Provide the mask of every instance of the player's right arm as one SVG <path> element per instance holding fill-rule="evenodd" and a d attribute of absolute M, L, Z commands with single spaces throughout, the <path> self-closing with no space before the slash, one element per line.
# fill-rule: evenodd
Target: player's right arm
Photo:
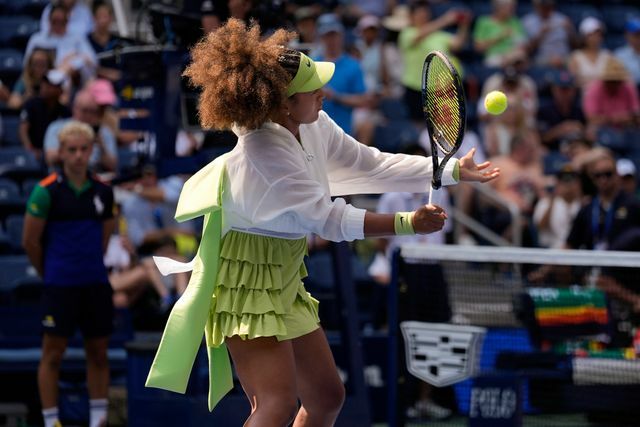
<path fill-rule="evenodd" d="M 50 198 L 48 190 L 40 185 L 37 185 L 30 196 L 27 205 L 25 216 L 22 242 L 26 253 L 31 263 L 37 271 L 41 278 L 44 274 L 44 263 L 42 245 L 42 238 L 46 224 L 50 203 Z"/>

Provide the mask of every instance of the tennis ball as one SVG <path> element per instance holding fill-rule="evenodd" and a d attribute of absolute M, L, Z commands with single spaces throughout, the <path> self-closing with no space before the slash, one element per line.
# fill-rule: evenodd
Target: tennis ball
<path fill-rule="evenodd" d="M 490 91 L 486 96 L 484 102 L 485 107 L 488 112 L 493 115 L 498 115 L 503 113 L 506 109 L 508 104 L 506 95 L 500 91 Z"/>

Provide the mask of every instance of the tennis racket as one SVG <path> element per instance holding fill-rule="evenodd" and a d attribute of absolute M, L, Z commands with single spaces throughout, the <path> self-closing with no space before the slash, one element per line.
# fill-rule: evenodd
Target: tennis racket
<path fill-rule="evenodd" d="M 433 191 L 440 188 L 443 171 L 448 161 L 457 151 L 462 143 L 466 122 L 466 116 L 465 97 L 461 79 L 459 74 L 445 54 L 439 51 L 432 51 L 426 57 L 423 65 L 422 88 L 422 106 L 431 145 L 431 155 L 433 166 L 432 184 L 429 193 L 429 204 L 431 204 Z M 438 156 L 438 149 L 443 153 L 444 157 L 440 163 Z"/>

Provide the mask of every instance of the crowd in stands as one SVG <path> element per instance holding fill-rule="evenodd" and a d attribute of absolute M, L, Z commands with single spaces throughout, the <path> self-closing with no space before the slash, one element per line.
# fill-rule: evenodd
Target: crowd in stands
<path fill-rule="evenodd" d="M 473 186 L 462 184 L 440 192 L 439 204 L 474 217 L 498 238 L 532 247 L 597 249 L 638 247 L 640 218 L 637 183 L 640 154 L 640 6 L 633 0 L 588 1 L 520 0 L 450 0 L 414 1 L 390 0 L 304 1 L 202 0 L 189 16 L 200 37 L 213 32 L 229 17 L 258 22 L 265 34 L 283 26 L 298 34 L 293 46 L 315 59 L 336 63 L 335 75 L 325 89 L 324 109 L 342 128 L 363 143 L 387 151 L 431 154 L 421 103 L 422 63 L 428 51 L 439 50 L 449 55 L 463 78 L 467 101 L 467 128 L 461 154 L 474 147 L 477 164 L 487 159 L 502 170 L 501 177 L 490 184 L 500 203 L 488 199 Z M 149 110 L 123 108 L 119 82 L 128 76 L 105 59 L 110 52 L 150 42 L 116 36 L 113 8 L 109 0 L 41 0 L 20 2 L 0 1 L 0 157 L 0 252 L 4 255 L 25 254 L 19 244 L 25 203 L 37 183 L 59 167 L 59 130 L 72 119 L 87 124 L 96 132 L 90 170 L 114 188 L 117 225 L 105 256 L 116 307 L 136 309 L 139 327 L 159 330 L 169 309 L 187 286 L 188 274 L 161 277 L 150 256 L 160 255 L 188 261 L 197 250 L 201 224 L 178 224 L 173 217 L 178 197 L 188 174 L 160 174 L 152 147 L 146 146 L 155 129 L 127 129 L 122 119 L 149 116 Z M 178 156 L 214 155 L 233 147 L 234 134 L 196 129 L 191 117 L 179 121 L 173 152 Z M 353 246 L 362 268 L 356 278 L 383 286 L 389 282 L 389 253 L 402 239 L 363 242 Z M 475 231 L 456 224 L 441 233 L 416 239 L 429 244 L 451 243 L 481 245 L 491 243 Z M 399 193 L 366 199 L 382 212 L 400 210 L 403 204 L 423 203 L 424 195 Z M 602 288 L 627 303 L 640 319 L 640 289 L 621 290 L 621 285 L 611 278 L 602 281 Z M 158 43 L 189 53 L 168 16 L 159 30 L 153 29 Z M 486 94 L 497 89 L 507 94 L 509 106 L 502 115 L 487 114 L 483 101 Z M 322 254 L 328 244 L 317 236 L 308 236 L 311 258 Z M 552 271 L 544 269 L 530 273 L 531 282 L 540 281 Z M 168 80 L 181 81 L 178 69 Z"/>
<path fill-rule="evenodd" d="M 598 196 L 599 186 L 606 180 L 629 197 L 624 206 L 635 206 L 637 169 L 640 165 L 640 101 L 640 8 L 631 1 L 556 2 L 552 0 L 432 1 L 309 1 L 268 2 L 204 0 L 196 6 L 201 37 L 214 30 L 229 17 L 259 21 L 265 34 L 280 26 L 298 32 L 294 45 L 316 59 L 336 62 L 336 74 L 325 90 L 324 110 L 344 129 L 365 144 L 397 153 L 417 144 L 430 151 L 421 105 L 422 62 L 427 52 L 437 49 L 449 54 L 463 78 L 467 99 L 467 128 L 464 146 L 476 149 L 476 161 L 488 159 L 502 169 L 502 177 L 491 184 L 502 204 L 489 203 L 471 186 L 460 185 L 445 196 L 446 202 L 479 220 L 497 236 L 529 246 L 590 248 L 588 242 L 576 246 L 574 218 Z M 118 304 L 129 307 L 147 291 L 155 293 L 161 307 L 167 309 L 185 287 L 186 277 L 164 280 L 149 263 L 149 256 L 160 253 L 189 258 L 197 247 L 198 225 L 176 223 L 172 216 L 185 175 L 158 176 L 152 152 L 146 162 L 130 164 L 142 135 L 155 129 L 133 130 L 122 128 L 120 119 L 145 112 L 121 109 L 122 93 L 115 93 L 123 73 L 100 59 L 102 54 L 144 42 L 115 35 L 114 12 L 109 0 L 40 1 L 38 9 L 0 1 L 3 22 L 22 22 L 21 30 L 4 38 L 0 54 L 0 104 L 3 164 L 2 189 L 15 183 L 23 202 L 37 181 L 57 168 L 59 130 L 71 119 L 89 124 L 96 132 L 95 148 L 90 162 L 93 172 L 114 185 L 120 224 L 112 240 L 107 261 Z M 216 146 L 218 139 L 233 140 L 233 135 L 181 127 L 176 130 L 176 154 L 191 155 Z M 503 115 L 489 115 L 483 105 L 484 95 L 496 89 L 506 93 L 510 105 Z M 472 230 L 457 227 L 460 232 L 449 231 L 443 241 L 483 245 L 488 243 Z M 35 168 L 32 175 L 18 175 L 6 166 L 24 161 Z M 609 175 L 594 171 L 603 158 L 619 165 Z M 158 36 L 161 43 L 179 43 L 179 34 Z M 7 216 L 3 214 L 0 232 L 7 237 Z M 513 219 L 508 208 L 515 205 L 519 214 Z M 513 236 L 513 229 L 522 229 L 522 236 Z M 178 44 L 177 48 L 188 52 L 188 46 Z"/>

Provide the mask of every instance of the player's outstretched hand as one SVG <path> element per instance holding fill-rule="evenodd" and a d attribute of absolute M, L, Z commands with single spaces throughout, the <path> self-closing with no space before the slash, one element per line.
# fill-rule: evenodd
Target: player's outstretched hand
<path fill-rule="evenodd" d="M 413 217 L 413 223 L 414 231 L 418 234 L 426 234 L 438 231 L 442 229 L 447 218 L 447 215 L 443 209 L 439 205 L 427 204 L 429 205 L 424 205 L 417 209 Z"/>
<path fill-rule="evenodd" d="M 475 148 L 473 148 L 466 154 L 460 158 L 459 163 L 460 181 L 469 181 L 486 182 L 497 178 L 500 174 L 499 168 L 489 169 L 491 163 L 487 161 L 480 164 L 476 164 L 473 158 L 475 152 Z"/>

